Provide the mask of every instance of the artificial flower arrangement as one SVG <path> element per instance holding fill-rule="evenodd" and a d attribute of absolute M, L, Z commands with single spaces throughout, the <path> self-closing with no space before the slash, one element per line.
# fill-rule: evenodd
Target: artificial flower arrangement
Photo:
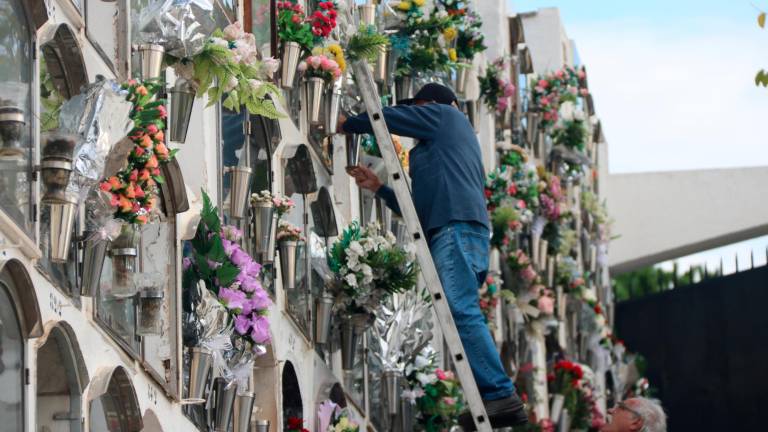
<path fill-rule="evenodd" d="M 563 409 L 567 409 L 571 420 L 571 428 L 575 430 L 596 430 L 604 425 L 604 419 L 597 405 L 594 390 L 585 377 L 584 368 L 578 364 L 565 360 L 561 360 L 554 365 L 553 372 L 548 377 L 552 394 L 559 395 L 564 397 Z"/>
<path fill-rule="evenodd" d="M 319 426 L 318 431 L 323 432 L 359 432 L 360 428 L 359 425 L 351 420 L 348 409 L 342 408 L 338 405 L 330 400 L 326 400 L 319 405 L 317 414 Z"/>
<path fill-rule="evenodd" d="M 514 145 L 512 150 L 502 156 L 502 165 L 487 175 L 485 189 L 485 195 L 493 229 L 492 245 L 496 247 L 509 247 L 513 233 L 521 232 L 524 227 L 532 222 L 539 203 L 538 174 L 534 168 L 526 163 L 525 151 Z"/>
<path fill-rule="evenodd" d="M 405 369 L 405 375 L 408 388 L 401 395 L 416 407 L 416 430 L 428 432 L 439 432 L 447 430 L 456 425 L 459 416 L 464 408 L 463 394 L 460 383 L 451 371 L 445 371 L 437 367 L 437 355 L 432 346 L 428 346 L 407 363 Z"/>
<path fill-rule="evenodd" d="M 565 101 L 560 105 L 559 112 L 559 120 L 555 125 L 552 132 L 552 138 L 555 145 L 561 145 L 567 148 L 579 151 L 584 153 L 587 139 L 587 126 L 584 112 L 571 101 Z"/>
<path fill-rule="evenodd" d="M 547 171 L 541 169 L 539 173 L 539 182 L 538 186 L 539 192 L 539 210 L 541 215 L 551 222 L 557 222 L 562 215 L 566 212 L 566 204 L 559 177 Z"/>
<path fill-rule="evenodd" d="M 167 116 L 164 99 L 156 99 L 163 86 L 161 82 L 151 81 L 139 82 L 132 79 L 121 87 L 128 92 L 127 100 L 134 104 L 130 116 L 135 125 L 127 137 L 135 144 L 128 156 L 127 163 L 119 172 L 100 183 L 100 190 L 111 194 L 110 205 L 115 208 L 114 218 L 133 224 L 146 224 L 152 217 L 157 205 L 158 184 L 165 182 L 160 170 L 161 165 L 170 162 L 175 156 L 177 150 L 169 150 L 164 143 L 165 120 Z"/>
<path fill-rule="evenodd" d="M 381 158 L 382 156 L 375 136 L 369 134 L 363 135 L 361 146 L 366 153 L 371 156 Z M 403 169 L 407 171 L 409 168 L 409 151 L 403 147 L 399 136 L 393 134 L 391 137 L 399 160 Z"/>
<path fill-rule="evenodd" d="M 326 46 L 320 47 L 315 47 L 312 51 L 312 55 L 323 55 L 335 61 L 343 74 L 347 68 L 347 64 L 344 50 L 340 44 L 336 43 L 333 43 Z"/>
<path fill-rule="evenodd" d="M 363 312 L 372 314 L 381 304 L 383 300 L 395 293 L 401 293 L 412 289 L 416 286 L 419 269 L 414 253 L 410 248 L 398 245 L 391 232 L 382 235 L 378 224 L 370 224 L 363 228 L 355 221 L 343 231 L 331 248 L 327 259 L 330 270 L 336 274 L 339 282 L 336 287 L 336 294 L 337 307 L 351 313 Z"/>
<path fill-rule="evenodd" d="M 319 9 L 306 16 L 302 6 L 290 0 L 276 2 L 278 35 L 282 42 L 297 42 L 305 51 L 310 52 L 314 45 L 322 44 L 324 40 L 328 38 L 333 30 L 337 25 L 337 18 L 338 14 L 335 3 L 331 1 L 318 3 Z"/>
<path fill-rule="evenodd" d="M 287 432 L 309 432 L 308 428 L 304 428 L 304 420 L 299 417 L 288 417 L 286 421 L 285 430 Z"/>
<path fill-rule="evenodd" d="M 458 30 L 456 48 L 457 58 L 471 61 L 475 55 L 488 49 L 484 44 L 484 36 L 481 30 L 482 24 L 482 20 L 478 13 L 469 10 L 465 15 L 462 25 Z"/>
<path fill-rule="evenodd" d="M 305 74 L 303 75 L 308 78 L 321 78 L 326 84 L 330 84 L 341 76 L 342 71 L 336 61 L 324 55 L 312 55 L 299 63 L 297 70 Z"/>
<path fill-rule="evenodd" d="M 502 57 L 487 65 L 484 75 L 479 77 L 480 91 L 480 95 L 488 109 L 500 113 L 506 111 L 510 104 L 510 97 L 514 95 L 515 91 L 514 85 L 508 80 L 504 78 L 506 63 Z"/>
<path fill-rule="evenodd" d="M 588 92 L 585 88 L 579 89 L 579 79 L 585 77 L 585 73 L 583 69 L 577 69 L 567 66 L 549 74 L 543 76 L 533 77 L 530 85 L 531 99 L 535 108 L 543 113 L 540 123 L 540 127 L 544 128 L 548 128 L 554 125 L 558 121 L 560 104 L 567 101 L 575 102 L 578 95 L 586 96 Z"/>
<path fill-rule="evenodd" d="M 381 50 L 385 49 L 389 45 L 390 41 L 389 37 L 377 32 L 375 26 L 369 26 L 361 25 L 355 34 L 351 35 L 347 43 L 346 50 L 351 61 L 362 60 L 366 60 L 370 62 L 375 61 Z"/>
<path fill-rule="evenodd" d="M 500 288 L 503 281 L 497 276 L 489 274 L 479 292 L 479 305 L 485 319 L 485 321 L 491 331 L 495 330 L 495 315 L 500 295 Z"/>
<path fill-rule="evenodd" d="M 257 353 L 264 352 L 264 346 L 270 343 L 269 321 L 267 317 L 268 309 L 272 304 L 269 296 L 262 286 L 260 280 L 261 265 L 253 260 L 239 245 L 242 235 L 239 229 L 233 226 L 222 225 L 217 209 L 213 206 L 207 194 L 203 193 L 203 207 L 195 236 L 192 241 L 192 256 L 184 259 L 185 281 L 190 282 L 201 280 L 227 310 L 230 322 L 234 328 L 233 337 L 237 338 L 246 347 Z"/>
<path fill-rule="evenodd" d="M 178 59 L 168 56 L 168 63 L 173 64 L 178 75 L 190 82 L 196 89 L 198 98 L 207 93 L 209 100 L 209 106 L 224 98 L 223 104 L 225 108 L 239 112 L 241 106 L 246 107 L 251 114 L 261 115 L 273 119 L 281 117 L 273 101 L 281 99 L 281 94 L 278 88 L 270 82 L 273 74 L 279 67 L 279 62 L 271 57 L 260 62 L 254 34 L 243 32 L 241 24 L 236 22 L 222 29 L 217 29 L 206 42 L 202 51 L 190 59 Z"/>
<path fill-rule="evenodd" d="M 277 215 L 278 219 L 280 219 L 291 211 L 295 207 L 295 203 L 291 198 L 277 194 L 274 194 L 267 190 L 260 191 L 262 192 L 252 194 L 250 200 L 252 205 L 261 202 L 266 202 L 271 203 Z"/>
<path fill-rule="evenodd" d="M 276 241 L 305 241 L 302 229 L 288 222 L 281 220 L 278 225 L 276 237 Z"/>

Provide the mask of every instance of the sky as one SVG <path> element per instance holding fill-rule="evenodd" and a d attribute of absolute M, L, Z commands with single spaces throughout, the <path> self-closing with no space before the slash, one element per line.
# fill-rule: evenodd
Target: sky
<path fill-rule="evenodd" d="M 764 136 L 768 103 L 768 90 L 754 86 L 754 76 L 761 67 L 768 68 L 768 58 L 765 54 L 768 40 L 768 30 L 761 30 L 756 23 L 758 8 L 748 1 L 675 0 L 671 1 L 647 0 L 641 1 L 583 0 L 511 1 L 507 4 L 512 12 L 529 11 L 544 7 L 558 7 L 568 36 L 574 39 L 582 62 L 588 68 L 590 89 L 609 144 L 609 169 L 613 173 L 678 170 L 748 166 L 768 166 L 768 148 Z M 768 11 L 768 0 L 757 4 Z"/>
<path fill-rule="evenodd" d="M 575 41 L 580 59 L 588 69 L 590 90 L 608 142 L 610 173 L 638 172 L 755 166 L 768 166 L 768 145 L 765 132 L 768 121 L 768 89 L 754 86 L 754 76 L 759 69 L 768 67 L 768 30 L 762 30 L 755 24 L 759 9 L 768 10 L 768 0 L 752 2 L 740 0 L 645 0 L 641 1 L 611 0 L 508 0 L 509 12 L 523 12 L 545 7 L 558 7 L 567 35 Z M 707 263 L 710 269 L 718 268 L 721 257 L 726 274 L 736 271 L 736 254 L 740 270 L 747 268 L 751 251 L 755 256 L 755 266 L 765 264 L 768 236 L 758 238 L 677 259 L 680 269 Z M 661 267 L 671 268 L 671 261 Z"/>

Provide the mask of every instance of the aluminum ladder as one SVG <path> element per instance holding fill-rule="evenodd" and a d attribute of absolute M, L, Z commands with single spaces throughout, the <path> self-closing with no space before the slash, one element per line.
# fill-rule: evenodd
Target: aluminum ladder
<path fill-rule="evenodd" d="M 358 84 L 388 176 L 389 184 L 393 189 L 397 198 L 401 213 L 408 230 L 410 238 L 416 247 L 416 254 L 424 280 L 432 297 L 432 303 L 447 346 L 455 366 L 457 375 L 460 380 L 464 394 L 478 432 L 491 432 L 492 429 L 454 321 L 437 272 L 412 199 L 411 191 L 383 116 L 380 98 L 370 69 L 366 61 L 360 60 L 352 64 L 356 83 Z"/>

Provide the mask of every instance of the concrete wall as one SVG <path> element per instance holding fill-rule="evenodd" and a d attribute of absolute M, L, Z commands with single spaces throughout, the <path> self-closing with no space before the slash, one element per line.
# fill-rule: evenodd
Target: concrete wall
<path fill-rule="evenodd" d="M 560 16 L 559 9 L 555 8 L 541 8 L 534 12 L 525 12 L 520 14 L 523 24 L 526 44 L 530 51 L 535 73 L 540 74 L 558 69 L 565 65 L 573 65 L 573 58 L 572 41 L 568 38 Z"/>
<path fill-rule="evenodd" d="M 712 248 L 768 234 L 768 202 L 765 198 L 765 188 L 768 183 L 768 167 L 625 174 L 610 175 L 605 186 L 609 212 L 614 221 L 613 234 L 622 236 L 612 241 L 609 257 L 612 274 L 629 271 L 651 264 Z"/>

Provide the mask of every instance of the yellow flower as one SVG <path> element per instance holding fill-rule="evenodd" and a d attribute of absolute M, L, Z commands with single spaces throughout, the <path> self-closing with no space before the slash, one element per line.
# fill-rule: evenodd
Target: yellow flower
<path fill-rule="evenodd" d="M 325 48 L 321 46 L 316 46 L 318 47 L 314 47 L 311 52 L 313 56 L 315 56 L 324 55 L 326 50 Z"/>
<path fill-rule="evenodd" d="M 346 63 L 344 55 L 343 48 L 338 44 L 332 44 L 327 47 L 328 52 L 334 56 L 334 59 L 343 73 L 346 69 Z"/>
<path fill-rule="evenodd" d="M 446 28 L 443 32 L 443 36 L 446 42 L 450 42 L 456 38 L 458 34 L 457 30 L 453 27 L 448 27 L 450 28 Z"/>
<path fill-rule="evenodd" d="M 457 61 L 457 54 L 456 49 L 452 48 L 451 47 L 448 51 L 448 53 L 450 60 L 454 62 Z"/>
<path fill-rule="evenodd" d="M 415 5 L 420 7 L 424 5 L 425 1 L 426 0 L 413 0 L 413 2 Z"/>
<path fill-rule="evenodd" d="M 402 11 L 406 11 L 410 10 L 411 6 L 411 3 L 408 1 L 401 1 L 398 5 L 398 9 Z"/>

